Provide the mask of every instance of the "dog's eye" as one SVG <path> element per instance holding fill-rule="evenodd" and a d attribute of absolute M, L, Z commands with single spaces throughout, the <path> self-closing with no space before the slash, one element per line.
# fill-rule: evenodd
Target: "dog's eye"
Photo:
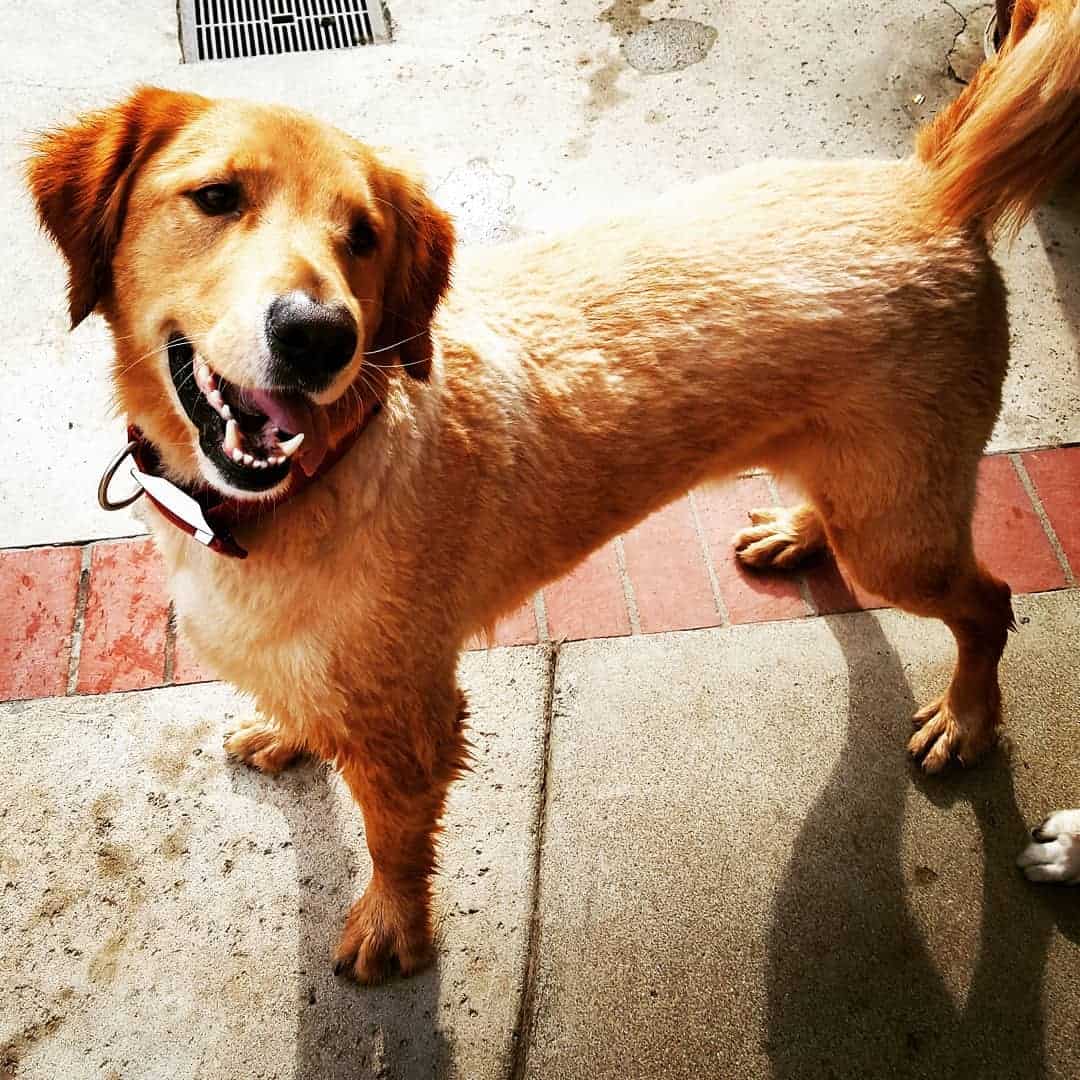
<path fill-rule="evenodd" d="M 375 249 L 377 242 L 376 234 L 368 221 L 360 218 L 353 226 L 349 234 L 348 245 L 350 253 L 356 256 L 362 256 L 368 254 Z"/>
<path fill-rule="evenodd" d="M 239 206 L 240 198 L 240 188 L 237 184 L 223 183 L 207 185 L 190 193 L 190 197 L 205 214 L 212 216 L 217 216 L 235 212 Z"/>

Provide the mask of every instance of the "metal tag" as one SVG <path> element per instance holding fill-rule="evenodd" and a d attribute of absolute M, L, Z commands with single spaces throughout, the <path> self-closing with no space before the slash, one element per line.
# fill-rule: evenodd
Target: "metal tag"
<path fill-rule="evenodd" d="M 133 465 L 130 471 L 132 476 L 152 500 L 159 504 L 191 528 L 193 537 L 206 546 L 210 545 L 215 536 L 212 528 L 206 520 L 202 509 L 196 500 L 164 478 L 146 474 Z"/>

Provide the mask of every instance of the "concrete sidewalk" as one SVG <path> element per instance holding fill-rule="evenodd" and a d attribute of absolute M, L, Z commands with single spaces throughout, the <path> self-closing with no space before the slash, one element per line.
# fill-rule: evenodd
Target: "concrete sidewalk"
<path fill-rule="evenodd" d="M 543 710 L 550 667 L 543 649 L 470 656 L 462 675 L 472 690 L 476 768 L 451 797 L 438 899 L 440 963 L 421 977 L 368 991 L 333 975 L 330 959 L 346 911 L 370 872 L 359 812 L 335 774 L 308 763 L 274 781 L 226 761 L 221 745 L 223 728 L 244 711 L 245 703 L 221 685 L 0 705 L 0 742 L 9 749 L 0 765 L 2 886 L 0 890 L 0 995 L 3 1019 L 0 1078 L 104 1077 L 220 1080 L 456 1076 L 486 1080 L 508 1076 L 526 966 L 543 755 Z"/>
<path fill-rule="evenodd" d="M 761 156 L 899 155 L 974 66 L 991 4 L 829 0 L 813 5 L 685 0 L 457 4 L 397 0 L 393 45 L 332 54 L 180 66 L 173 0 L 41 2 L 4 13 L 10 48 L 0 75 L 0 232 L 9 302 L 0 309 L 0 430 L 7 436 L 0 488 L 0 956 L 0 1080 L 334 1078 L 806 1080 L 893 1077 L 1075 1080 L 1080 1029 L 1080 893 L 1026 884 L 1012 865 L 1028 826 L 1059 805 L 1080 805 L 1080 448 L 1080 228 L 1080 203 L 1060 197 L 1001 255 L 1011 292 L 1013 359 L 1003 412 L 983 471 L 978 522 L 980 551 L 1015 584 L 1020 622 L 1002 669 L 1009 742 L 980 769 L 926 781 L 904 759 L 910 713 L 945 684 L 954 652 L 942 628 L 893 612 L 842 612 L 870 604 L 824 567 L 791 584 L 748 579 L 734 569 L 726 539 L 748 507 L 774 497 L 764 476 L 692 493 L 601 552 L 499 632 L 518 646 L 465 657 L 478 767 L 453 793 L 438 884 L 439 963 L 422 977 L 367 991 L 332 977 L 329 957 L 346 911 L 371 873 L 359 814 L 332 773 L 310 763 L 272 781 L 226 762 L 220 736 L 246 704 L 226 687 L 206 684 L 175 634 L 144 543 L 96 544 L 142 531 L 136 519 L 95 508 L 96 479 L 124 433 L 107 404 L 108 337 L 98 319 L 66 332 L 62 264 L 37 230 L 18 176 L 30 133 L 122 95 L 137 81 L 303 106 L 372 142 L 413 149 L 470 244 L 535 232 Z"/>
<path fill-rule="evenodd" d="M 1021 600 L 1019 632 L 1004 667 L 1010 745 L 976 771 L 925 781 L 908 766 L 902 750 L 914 706 L 938 690 L 948 675 L 949 641 L 936 627 L 890 612 L 471 654 L 462 670 L 473 708 L 477 767 L 452 798 L 438 888 L 440 951 L 437 967 L 418 978 L 367 991 L 331 976 L 329 959 L 343 915 L 370 875 L 358 813 L 336 778 L 309 764 L 273 781 L 224 760 L 220 734 L 244 703 L 219 685 L 0 705 L 3 879 L 0 913 L 5 1032 L 0 1075 L 23 1077 L 420 1078 L 898 1077 L 1073 1078 L 1080 1002 L 1080 911 L 1074 891 L 1027 885 L 1012 866 L 1027 823 L 1080 792 L 1080 756 L 1073 717 L 1080 708 L 1080 591 Z"/>
<path fill-rule="evenodd" d="M 1018 603 L 1021 627 L 1004 666 L 1010 747 L 972 772 L 926 780 L 904 760 L 903 745 L 914 709 L 937 693 L 949 674 L 949 634 L 939 627 L 893 612 L 565 647 L 558 663 L 540 872 L 535 980 L 529 987 L 526 1076 L 563 1079 L 691 1078 L 1075 1077 L 1080 997 L 1080 909 L 1075 892 L 1031 888 L 1012 866 L 1028 822 L 1080 790 L 1080 750 L 1074 718 L 1080 713 L 1080 675 L 1076 664 L 1080 592 Z"/>

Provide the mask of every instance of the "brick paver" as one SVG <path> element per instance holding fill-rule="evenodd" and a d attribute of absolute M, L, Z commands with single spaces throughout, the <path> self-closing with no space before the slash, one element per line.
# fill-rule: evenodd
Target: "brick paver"
<path fill-rule="evenodd" d="M 627 583 L 636 606 L 640 633 L 651 633 L 733 623 L 802 618 L 810 613 L 799 585 L 804 583 L 820 615 L 883 606 L 883 601 L 859 588 L 829 558 L 795 576 L 746 572 L 733 557 L 731 539 L 748 522 L 747 510 L 774 503 L 766 477 L 753 476 L 703 487 L 659 511 L 622 538 Z M 157 686 L 164 682 L 169 638 L 168 605 L 160 562 L 148 538 L 91 544 L 75 686 L 78 693 L 100 693 Z M 5 616 L 0 622 L 0 700 L 60 695 L 67 691 L 84 548 L 73 547 L 0 550 L 0 594 Z M 1017 594 L 1064 588 L 1069 580 L 1010 456 L 994 454 L 982 462 L 974 526 L 977 552 L 993 572 L 1007 580 Z M 544 589 L 548 636 L 555 640 L 627 635 L 633 630 L 615 544 L 609 542 L 570 574 Z M 1074 575 L 1080 570 L 1080 447 L 1025 452 L 1020 458 Z M 492 643 L 499 646 L 533 644 L 541 638 L 532 598 L 497 623 Z M 173 642 L 172 681 L 179 684 L 213 679 L 197 662 L 181 634 Z M 781 503 L 798 497 L 781 485 Z"/>
<path fill-rule="evenodd" d="M 78 547 L 47 548 L 0 551 L 0 607 L 4 615 L 0 619 L 0 700 L 7 700 L 51 696 L 65 693 L 67 687 L 70 647 L 80 577 L 81 551 Z"/>
<path fill-rule="evenodd" d="M 530 598 L 523 605 L 500 620 L 496 625 L 493 640 L 494 646 L 512 646 L 537 644 L 538 638 L 534 600 Z"/>
<path fill-rule="evenodd" d="M 776 505 L 766 479 L 761 476 L 753 476 L 722 484 L 709 484 L 695 492 L 694 499 L 721 597 L 731 623 L 740 623 L 791 619 L 809 615 L 809 609 L 802 598 L 797 578 L 788 574 L 764 574 L 748 570 L 735 559 L 732 542 L 734 534 L 751 524 L 748 510 Z"/>
<path fill-rule="evenodd" d="M 1058 538 L 1075 578 L 1080 579 L 1080 446 L 1066 449 L 1041 451 L 1025 454 L 1021 456 L 1051 525 Z"/>
<path fill-rule="evenodd" d="M 722 621 L 703 556 L 702 545 L 697 533 L 689 499 L 684 497 L 659 510 L 623 537 L 626 570 L 632 586 L 642 632 L 649 633 L 720 625 Z"/>
<path fill-rule="evenodd" d="M 609 543 L 595 552 L 567 576 L 544 589 L 549 632 L 553 641 L 629 635 L 631 628 L 614 545 Z"/>
<path fill-rule="evenodd" d="M 476 635 L 466 643 L 466 650 L 537 644 L 539 637 L 535 609 L 535 599 L 531 596 L 526 602 L 500 619 L 493 629 L 489 638 L 482 633 Z"/>
<path fill-rule="evenodd" d="M 77 685 L 78 693 L 98 693 L 145 688 L 162 684 L 164 676 L 165 646 L 168 617 L 168 603 L 165 593 L 163 567 L 150 539 L 99 544 L 92 548 L 86 615 Z"/>
<path fill-rule="evenodd" d="M 1063 571 L 1028 495 L 1009 457 L 1004 454 L 984 458 L 980 469 L 977 501 L 973 524 L 976 553 L 990 571 L 1008 583 L 1015 593 L 1037 592 L 1064 587 L 1066 583 Z"/>
<path fill-rule="evenodd" d="M 177 633 L 174 645 L 173 676 L 173 684 L 187 684 L 214 681 L 217 677 L 199 662 L 189 644 L 182 634 Z"/>
<path fill-rule="evenodd" d="M 1007 455 L 986 456 L 981 463 L 973 528 L 976 554 L 992 573 L 1009 583 L 1014 593 L 1038 592 L 1065 587 L 1064 574 L 1043 527 L 1019 476 Z M 824 615 L 855 610 L 867 610 L 888 606 L 884 600 L 859 586 L 846 571 L 829 559 L 806 571 L 806 579 L 819 613 Z M 1060 456 L 1064 451 L 1051 451 Z M 1054 464 L 1064 460 L 1058 456 Z M 1056 476 L 1056 469 L 1047 470 Z"/>

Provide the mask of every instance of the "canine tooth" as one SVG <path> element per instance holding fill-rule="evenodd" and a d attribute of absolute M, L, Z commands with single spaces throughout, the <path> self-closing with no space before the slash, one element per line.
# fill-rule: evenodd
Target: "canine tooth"
<path fill-rule="evenodd" d="M 195 372 L 196 382 L 200 389 L 205 392 L 211 389 L 212 385 L 212 377 L 208 365 L 200 363 Z"/>
<path fill-rule="evenodd" d="M 237 422 L 233 419 L 228 419 L 226 426 L 226 432 L 224 442 L 224 448 L 227 454 L 231 454 L 235 457 L 235 453 L 239 450 L 240 444 L 240 434 Z"/>
<path fill-rule="evenodd" d="M 238 448 L 236 448 L 231 451 L 231 455 L 233 459 L 236 463 L 242 463 L 244 456 L 243 452 Z"/>
<path fill-rule="evenodd" d="M 284 457 L 288 458 L 292 456 L 304 441 L 304 433 L 301 432 L 285 442 L 279 443 L 279 448 Z"/>
<path fill-rule="evenodd" d="M 227 403 L 223 403 L 220 411 L 223 418 L 227 420 L 232 419 L 232 411 L 230 407 Z"/>
<path fill-rule="evenodd" d="M 243 453 L 242 457 L 245 464 L 249 466 L 253 465 L 255 460 L 254 456 L 249 453 Z"/>
<path fill-rule="evenodd" d="M 218 412 L 223 414 L 225 405 L 221 392 L 215 389 L 211 391 L 206 395 L 210 403 Z"/>

